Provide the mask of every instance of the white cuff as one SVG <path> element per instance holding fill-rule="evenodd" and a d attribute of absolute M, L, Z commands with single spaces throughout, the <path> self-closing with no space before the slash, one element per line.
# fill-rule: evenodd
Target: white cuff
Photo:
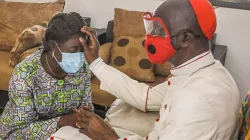
<path fill-rule="evenodd" d="M 106 65 L 101 58 L 100 56 L 99 58 L 98 58 L 91 63 L 89 67 L 90 69 L 96 77 L 100 80 L 100 76 L 99 78 L 100 74 Z"/>
<path fill-rule="evenodd" d="M 94 70 L 96 65 L 102 61 L 103 61 L 100 56 L 99 58 L 95 59 L 90 65 L 89 67 L 92 72 L 94 71 L 92 70 Z"/>

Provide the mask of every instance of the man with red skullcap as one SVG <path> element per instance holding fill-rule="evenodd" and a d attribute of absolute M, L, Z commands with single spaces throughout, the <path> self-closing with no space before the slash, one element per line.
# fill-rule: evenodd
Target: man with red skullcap
<path fill-rule="evenodd" d="M 215 60 L 209 49 L 209 41 L 212 37 L 216 28 L 216 19 L 214 10 L 208 0 L 165 0 L 156 10 L 152 16 L 151 13 L 145 13 L 143 17 L 147 34 L 145 45 L 150 60 L 154 63 L 163 63 L 170 60 L 174 67 L 171 71 L 172 77 L 165 83 L 152 87 L 134 80 L 108 65 L 106 65 L 98 55 L 98 49 L 99 45 L 94 35 L 91 30 L 82 29 L 91 37 L 91 46 L 87 46 L 84 40 L 80 39 L 83 45 L 86 60 L 89 62 L 91 70 L 101 82 L 101 88 L 134 107 L 144 112 L 151 111 L 159 111 L 159 118 L 156 119 L 154 127 L 147 136 L 142 136 L 135 134 L 126 136 L 122 135 L 118 130 L 114 130 L 106 123 L 96 115 L 85 109 L 80 111 L 81 115 L 78 121 L 77 126 L 82 129 L 79 131 L 94 140 L 115 140 L 113 139 L 133 140 L 227 140 L 231 139 L 236 128 L 237 119 L 237 115 L 239 107 L 239 93 L 236 85 L 233 79 L 227 70 L 223 67 L 221 63 Z M 128 124 L 132 122 L 124 122 Z M 138 122 L 141 119 L 137 118 Z"/>

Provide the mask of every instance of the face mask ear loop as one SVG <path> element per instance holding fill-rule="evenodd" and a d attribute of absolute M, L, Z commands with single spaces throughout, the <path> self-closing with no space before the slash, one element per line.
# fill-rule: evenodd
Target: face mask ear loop
<path fill-rule="evenodd" d="M 55 56 L 55 49 L 52 53 L 52 56 L 57 62 L 59 65 L 59 62 Z M 56 42 L 55 40 L 54 42 L 56 45 L 61 54 L 62 54 L 62 53 L 57 43 Z"/>
<path fill-rule="evenodd" d="M 62 52 L 57 43 L 56 42 L 55 40 L 54 42 L 56 45 L 61 54 L 62 54 Z"/>

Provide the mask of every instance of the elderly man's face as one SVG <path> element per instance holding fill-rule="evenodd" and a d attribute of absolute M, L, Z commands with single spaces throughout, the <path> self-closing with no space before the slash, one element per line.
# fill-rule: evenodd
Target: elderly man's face
<path fill-rule="evenodd" d="M 194 29 L 199 28 L 199 26 L 195 16 L 195 14 L 190 3 L 189 4 L 189 0 L 167 0 L 161 4 L 155 11 L 153 15 L 155 17 L 161 18 L 165 26 L 169 32 L 171 39 L 172 45 L 176 51 L 175 55 L 171 57 L 169 61 L 174 64 L 177 65 L 183 60 L 184 60 L 186 56 L 194 52 L 190 50 L 188 46 L 193 45 L 191 39 L 193 35 L 193 32 L 186 33 L 186 31 L 191 31 Z M 160 33 L 160 30 L 157 31 Z M 191 26 L 194 25 L 196 26 Z"/>

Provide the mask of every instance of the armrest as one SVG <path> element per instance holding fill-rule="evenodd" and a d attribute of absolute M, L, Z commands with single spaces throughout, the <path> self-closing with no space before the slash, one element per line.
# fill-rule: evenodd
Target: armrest
<path fill-rule="evenodd" d="M 100 45 L 104 45 L 102 44 L 106 43 L 106 29 L 104 28 L 100 29 L 96 29 L 97 37 L 100 44 Z"/>
<path fill-rule="evenodd" d="M 209 41 L 210 45 L 210 49 L 213 51 L 215 47 L 217 34 L 214 34 L 213 38 L 211 38 L 213 39 Z"/>
<path fill-rule="evenodd" d="M 213 54 L 215 59 L 220 61 L 223 65 L 225 65 L 225 61 L 227 52 L 227 46 L 219 45 L 215 45 L 214 49 L 212 51 Z"/>
<path fill-rule="evenodd" d="M 106 41 L 109 42 L 113 42 L 114 38 L 113 27 L 114 29 L 114 20 L 112 20 L 108 22 L 106 34 Z"/>

